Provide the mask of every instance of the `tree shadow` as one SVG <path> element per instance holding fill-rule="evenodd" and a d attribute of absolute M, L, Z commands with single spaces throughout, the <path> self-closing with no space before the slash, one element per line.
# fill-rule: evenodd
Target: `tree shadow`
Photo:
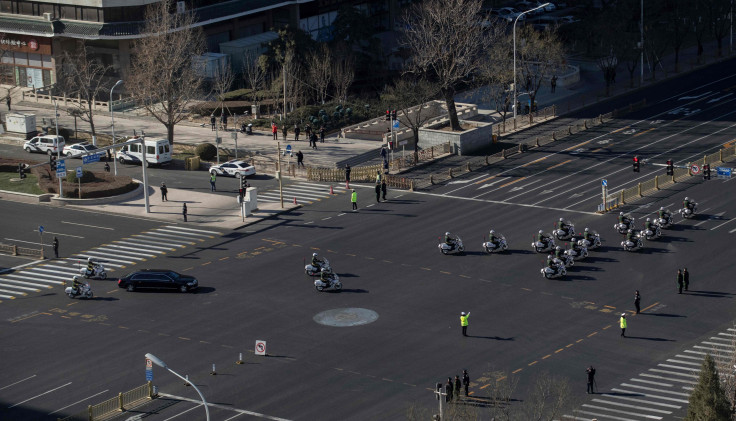
<path fill-rule="evenodd" d="M 696 296 L 712 297 L 717 298 L 730 298 L 736 294 L 724 292 L 716 291 L 705 291 L 693 290 L 684 291 L 686 294 Z"/>
<path fill-rule="evenodd" d="M 589 254 L 589 255 L 585 260 L 585 262 L 590 263 L 609 263 L 618 262 L 619 260 L 617 259 L 605 257 L 601 257 L 595 256 Z"/>
<path fill-rule="evenodd" d="M 663 342 L 674 342 L 677 340 L 663 338 L 649 337 L 627 336 L 624 338 L 630 339 L 634 339 L 645 340 Z"/>

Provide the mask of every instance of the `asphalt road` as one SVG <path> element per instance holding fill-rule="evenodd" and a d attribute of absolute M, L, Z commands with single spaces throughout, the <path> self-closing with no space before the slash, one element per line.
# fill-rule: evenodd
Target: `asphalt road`
<path fill-rule="evenodd" d="M 433 412 L 437 406 L 430 388 L 469 369 L 473 407 L 490 419 L 489 392 L 501 377 L 517 382 L 511 408 L 532 404 L 530 388 L 543 373 L 569 380 L 571 397 L 582 406 L 579 413 L 566 413 L 584 419 L 678 419 L 685 415 L 687 395 L 703 352 L 732 345 L 709 345 L 733 327 L 735 292 L 728 277 L 733 265 L 728 251 L 736 234 L 734 181 L 693 178 L 626 207 L 639 221 L 661 206 L 675 208 L 685 194 L 699 201 L 700 216 L 677 224 L 637 253 L 624 252 L 612 227 L 616 216 L 593 214 L 599 179 L 607 176 L 610 186 L 625 186 L 637 177 L 651 177 L 651 167 L 643 166 L 640 174 L 631 173 L 631 153 L 657 160 L 657 153 L 680 162 L 730 140 L 729 82 L 683 93 L 597 130 L 508 164 L 514 178 L 477 192 L 480 180 L 441 186 L 429 193 L 390 192 L 388 203 L 374 204 L 371 186 L 358 187 L 360 211 L 351 213 L 346 195 L 339 195 L 237 232 L 205 232 L 192 227 L 69 210 L 1 202 L 3 232 L 33 242 L 39 219 L 55 232 L 80 236 L 63 240 L 62 257 L 106 253 L 117 274 L 139 267 L 165 267 L 198 277 L 202 288 L 196 293 L 124 292 L 111 280 L 92 282 L 95 300 L 69 300 L 58 287 L 0 302 L 0 373 L 0 419 L 36 420 L 71 414 L 145 383 L 145 352 L 153 353 L 182 375 L 188 374 L 211 404 L 212 420 L 272 418 L 342 420 L 402 419 L 410 407 Z M 600 232 L 605 243 L 586 260 L 576 263 L 563 280 L 546 280 L 539 274 L 545 256 L 531 252 L 530 242 L 538 227 L 550 227 L 561 215 Z M 187 400 L 166 397 L 118 418 L 142 415 L 146 420 L 203 419 L 202 408 Z M 317 292 L 302 268 L 314 250 L 327 257 L 345 285 L 342 293 Z M 197 401 L 196 393 L 164 369 L 154 367 L 154 382 L 163 394 Z M 336 321 L 356 325 L 336 328 L 315 322 L 324 311 L 358 308 L 375 312 L 376 320 L 363 324 L 355 312 L 338 312 Z M 511 252 L 487 256 L 479 246 L 491 226 L 507 236 Z M 467 248 L 465 255 L 440 255 L 436 243 L 445 230 L 461 235 Z M 683 266 L 692 272 L 689 292 L 677 295 L 674 273 Z M 595 365 L 599 395 L 584 395 L 585 366 Z M 553 181 L 560 184 L 549 202 L 539 190 L 512 200 L 512 196 Z M 469 338 L 460 336 L 459 311 L 471 311 Z M 630 315 L 626 339 L 619 336 L 618 317 L 622 311 Z M 634 290 L 641 290 L 643 313 L 635 316 L 632 301 Z M 255 340 L 267 340 L 267 358 L 253 355 Z M 113 228 L 112 232 L 86 227 L 73 231 L 63 221 Z M 40 264 L 18 270 L 45 276 Z M 111 245 L 134 244 L 115 255 Z M 491 192 L 497 186 L 527 176 L 525 180 Z M 597 134 L 610 142 L 593 147 Z M 61 266 L 70 265 L 53 260 L 44 265 Z M 245 365 L 234 364 L 242 352 Z"/>

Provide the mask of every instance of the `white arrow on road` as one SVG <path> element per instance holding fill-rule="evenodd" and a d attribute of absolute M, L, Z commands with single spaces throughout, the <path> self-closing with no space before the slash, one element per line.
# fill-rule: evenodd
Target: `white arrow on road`
<path fill-rule="evenodd" d="M 447 183 L 448 185 L 453 184 L 464 184 L 472 182 L 481 178 L 487 177 L 488 175 L 489 174 L 484 174 L 477 177 L 471 179 L 463 180 L 452 181 Z"/>
<path fill-rule="evenodd" d="M 679 98 L 679 100 L 686 100 L 693 99 L 697 99 L 704 96 L 709 94 L 712 91 L 708 91 L 700 95 L 694 96 L 684 96 Z"/>
<path fill-rule="evenodd" d="M 583 195 L 583 193 L 576 193 L 569 196 L 571 198 L 575 198 Z"/>
<path fill-rule="evenodd" d="M 555 189 L 550 189 L 548 190 L 543 190 L 543 191 L 539 193 L 542 194 L 548 194 L 553 192 L 554 190 Z"/>
<path fill-rule="evenodd" d="M 504 181 L 504 179 L 500 179 L 493 182 L 485 184 L 477 188 L 479 189 L 483 189 L 494 185 L 502 181 Z"/>
<path fill-rule="evenodd" d="M 513 192 L 518 190 L 522 190 L 524 188 L 522 187 L 515 187 L 511 189 L 510 192 Z"/>
<path fill-rule="evenodd" d="M 717 98 L 714 98 L 708 101 L 709 104 L 715 102 L 717 102 L 732 95 L 734 93 L 729 93 L 725 95 Z"/>

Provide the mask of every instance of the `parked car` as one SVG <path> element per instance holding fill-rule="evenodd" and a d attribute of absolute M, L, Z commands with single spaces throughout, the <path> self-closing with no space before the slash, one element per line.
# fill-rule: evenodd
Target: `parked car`
<path fill-rule="evenodd" d="M 144 143 L 146 150 L 146 162 L 147 166 L 158 165 L 163 165 L 171 163 L 172 159 L 170 144 L 167 139 L 157 139 L 153 140 L 145 139 Z M 121 147 L 116 154 L 116 159 L 122 164 L 126 163 L 141 164 L 143 159 L 143 150 L 140 144 L 131 144 Z M 132 138 L 132 140 L 137 138 Z"/>
<path fill-rule="evenodd" d="M 540 6 L 543 4 L 548 3 L 542 10 L 544 10 L 546 12 L 550 12 L 556 10 L 556 8 L 555 4 L 551 2 L 537 1 L 536 0 L 534 8 L 535 7 Z"/>
<path fill-rule="evenodd" d="M 257 174 L 256 173 L 255 167 L 241 160 L 231 160 L 222 164 L 211 166 L 209 172 L 218 176 L 229 176 L 239 178 Z"/>
<path fill-rule="evenodd" d="M 125 289 L 130 292 L 140 289 L 173 289 L 182 292 L 187 292 L 192 291 L 198 288 L 198 280 L 192 276 L 184 275 L 178 273 L 170 270 L 160 269 L 143 269 L 128 274 L 118 280 L 118 286 Z"/>
<path fill-rule="evenodd" d="M 69 158 L 80 158 L 84 155 L 88 154 L 91 155 L 95 154 L 100 156 L 102 158 L 106 156 L 106 152 L 99 150 L 96 146 L 86 143 L 76 143 L 78 144 L 65 145 L 63 149 L 62 154 Z"/>
<path fill-rule="evenodd" d="M 533 9 L 539 6 L 544 3 L 540 3 L 528 1 L 522 1 L 515 4 L 514 9 L 520 13 L 529 10 Z M 545 12 L 544 8 L 540 8 L 523 16 L 538 15 L 542 14 Z"/>
<path fill-rule="evenodd" d="M 512 22 L 521 14 L 513 8 L 509 7 L 503 7 L 505 8 L 493 9 L 491 12 L 491 14 L 496 16 L 509 22 Z M 519 18 L 520 21 L 524 20 L 526 16 L 522 15 Z"/>
<path fill-rule="evenodd" d="M 23 148 L 28 153 L 36 152 L 43 153 L 50 155 L 56 154 L 63 150 L 65 143 L 64 137 L 52 135 L 43 135 L 34 137 L 24 143 Z"/>

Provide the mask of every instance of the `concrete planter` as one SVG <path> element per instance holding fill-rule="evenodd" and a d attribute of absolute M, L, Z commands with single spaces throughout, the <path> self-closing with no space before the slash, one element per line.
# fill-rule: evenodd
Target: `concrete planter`
<path fill-rule="evenodd" d="M 444 121 L 433 124 L 425 128 L 420 128 L 419 133 L 419 144 L 420 148 L 427 148 L 437 145 L 450 143 L 451 153 L 459 155 L 467 155 L 487 147 L 492 144 L 493 125 L 488 123 L 460 120 L 462 126 L 473 126 L 470 129 L 458 132 L 454 131 L 439 130 L 439 128 L 448 126 L 450 121 L 444 120 Z"/>

